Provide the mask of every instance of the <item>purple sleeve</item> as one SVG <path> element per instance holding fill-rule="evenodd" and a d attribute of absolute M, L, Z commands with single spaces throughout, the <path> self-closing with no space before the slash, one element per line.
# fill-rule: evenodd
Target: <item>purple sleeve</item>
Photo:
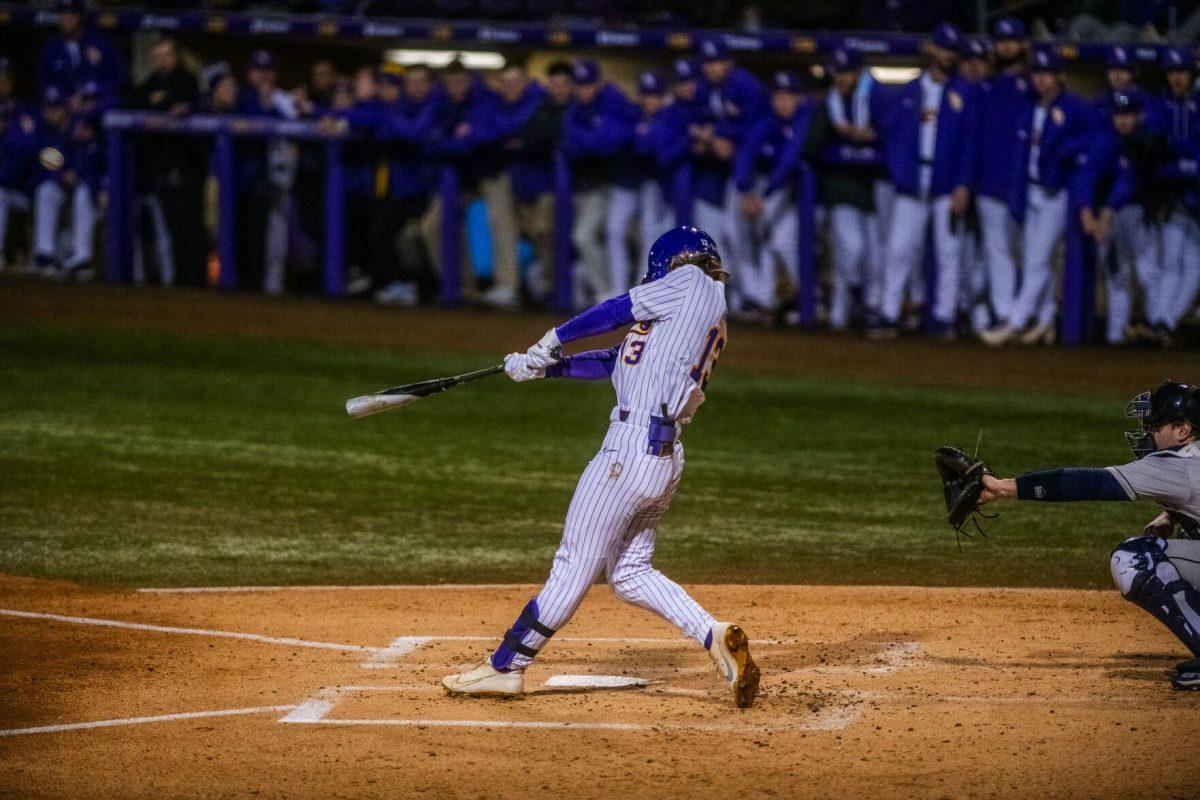
<path fill-rule="evenodd" d="M 546 378 L 566 378 L 580 380 L 600 380 L 610 377 L 615 367 L 616 359 L 620 350 L 620 344 L 606 349 L 589 351 L 568 357 L 546 368 Z"/>
<path fill-rule="evenodd" d="M 632 311 L 632 300 L 628 293 L 600 303 L 576 316 L 559 326 L 555 330 L 560 342 L 565 343 L 608 332 L 632 324 L 636 321 Z"/>

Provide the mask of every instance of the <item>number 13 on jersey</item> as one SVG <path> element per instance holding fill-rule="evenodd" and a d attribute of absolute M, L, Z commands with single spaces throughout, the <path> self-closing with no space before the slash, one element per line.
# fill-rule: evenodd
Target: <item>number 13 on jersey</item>
<path fill-rule="evenodd" d="M 706 389 L 709 379 L 722 350 L 726 343 L 726 339 L 718 327 L 713 327 L 707 332 L 704 348 L 697 364 L 695 364 L 690 372 L 690 377 L 700 386 L 701 390 Z"/>

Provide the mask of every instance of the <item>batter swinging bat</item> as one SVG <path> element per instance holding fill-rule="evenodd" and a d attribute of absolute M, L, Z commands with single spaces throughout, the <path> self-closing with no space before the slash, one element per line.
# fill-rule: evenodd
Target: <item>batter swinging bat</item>
<path fill-rule="evenodd" d="M 346 413 L 354 419 L 382 412 L 408 404 L 427 396 L 445 391 L 455 386 L 480 379 L 503 371 L 505 367 L 501 364 L 461 375 L 430 380 L 390 388 L 374 394 L 355 397 L 346 401 Z"/>

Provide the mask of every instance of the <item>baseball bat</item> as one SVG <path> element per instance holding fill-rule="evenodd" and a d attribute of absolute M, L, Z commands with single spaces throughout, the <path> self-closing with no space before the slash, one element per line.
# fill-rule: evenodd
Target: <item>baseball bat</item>
<path fill-rule="evenodd" d="M 393 387 L 382 391 L 349 399 L 345 403 L 346 413 L 352 418 L 359 418 L 397 408 L 433 394 L 439 393 L 461 384 L 470 382 L 502 372 L 505 368 L 502 364 L 455 376 L 434 379 Z"/>

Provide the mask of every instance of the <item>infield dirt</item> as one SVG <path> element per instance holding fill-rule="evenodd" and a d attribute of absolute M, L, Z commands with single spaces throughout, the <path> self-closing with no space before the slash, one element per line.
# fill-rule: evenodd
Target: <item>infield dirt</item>
<path fill-rule="evenodd" d="M 703 650 L 658 619 L 617 602 L 606 587 L 596 586 L 573 623 L 560 633 L 527 674 L 526 697 L 508 702 L 444 697 L 437 680 L 482 658 L 534 589 L 529 586 L 330 589 L 157 594 L 10 577 L 0 579 L 1 730 L 0 795 L 23 797 L 536 797 L 1033 797 L 1196 798 L 1200 783 L 1192 742 L 1200 726 L 1200 693 L 1174 693 L 1166 681 L 1179 650 L 1172 638 L 1113 592 L 1042 590 L 747 586 L 693 586 L 700 602 L 747 628 L 764 675 L 761 699 L 746 712 L 732 708 Z M 559 674 L 619 675 L 650 681 L 644 688 L 571 692 L 546 689 L 546 679 Z M 136 717 L 243 709 L 246 714 L 136 723 Z M 115 727 L 11 733 L 18 729 L 118 719 Z M 292 644 L 197 634 L 196 629 L 302 640 Z M 190 632 L 99 626 L 80 619 L 187 628 Z M 15 617 L 12 611 L 73 618 Z M 360 649 L 320 649 L 320 643 Z"/>

